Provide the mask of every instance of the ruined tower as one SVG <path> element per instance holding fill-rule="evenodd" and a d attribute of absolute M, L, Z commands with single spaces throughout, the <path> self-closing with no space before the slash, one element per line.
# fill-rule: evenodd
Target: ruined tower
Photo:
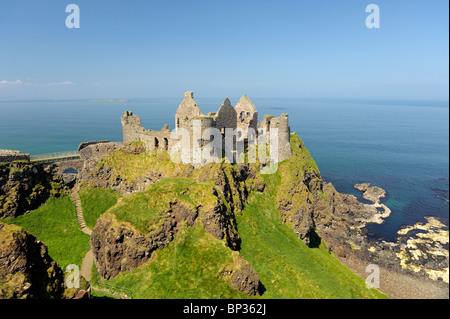
<path fill-rule="evenodd" d="M 288 114 L 284 113 L 279 117 L 275 117 L 270 115 L 266 115 L 263 120 L 260 124 L 259 133 L 261 135 L 265 135 L 266 143 L 274 137 L 277 149 L 277 153 L 276 158 L 274 158 L 275 154 L 272 153 L 271 156 L 273 161 L 280 162 L 284 160 L 292 157 L 292 151 L 290 145 L 290 130 L 289 119 Z"/>
<path fill-rule="evenodd" d="M 258 113 L 255 107 L 249 98 L 245 95 L 243 95 L 238 102 L 234 108 L 236 112 L 237 116 L 237 123 L 238 139 L 242 139 L 253 138 L 249 134 L 249 128 L 252 128 L 256 135 L 258 123 Z"/>
<path fill-rule="evenodd" d="M 162 151 L 168 151 L 171 146 L 173 142 L 170 137 L 171 135 L 171 131 L 166 123 L 160 131 L 156 131 L 143 128 L 141 124 L 141 119 L 130 111 L 125 111 L 121 119 L 123 134 L 123 142 L 125 143 L 134 142 L 138 141 L 143 143 L 149 153 L 155 150 Z"/>
<path fill-rule="evenodd" d="M 175 131 L 179 128 L 184 128 L 189 129 L 191 125 L 191 119 L 197 116 L 203 115 L 200 109 L 197 104 L 193 98 L 193 91 L 189 91 L 185 93 L 184 98 L 178 108 L 175 115 Z"/>
<path fill-rule="evenodd" d="M 226 98 L 219 109 L 216 113 L 216 127 L 220 130 L 223 135 L 225 131 L 225 128 L 229 128 L 236 129 L 237 127 L 237 114 L 235 108 L 231 105 L 230 100 Z"/>
<path fill-rule="evenodd" d="M 123 134 L 123 143 L 127 143 L 140 140 L 139 137 L 140 132 L 144 130 L 143 129 L 141 125 L 141 119 L 130 111 L 125 111 L 122 116 L 121 119 Z"/>

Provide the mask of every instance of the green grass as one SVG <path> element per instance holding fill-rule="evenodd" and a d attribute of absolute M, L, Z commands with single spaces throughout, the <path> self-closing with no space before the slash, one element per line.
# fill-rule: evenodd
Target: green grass
<path fill-rule="evenodd" d="M 121 299 L 120 297 L 112 294 L 110 294 L 106 292 L 95 290 L 91 290 L 91 298 L 94 299 Z"/>
<path fill-rule="evenodd" d="M 203 207 L 207 207 L 216 199 L 212 194 L 213 187 L 211 182 L 201 183 L 191 179 L 181 178 L 166 178 L 153 184 L 144 192 L 135 193 L 122 198 L 119 203 L 110 209 L 109 212 L 114 214 L 118 220 L 131 223 L 137 229 L 144 232 L 151 232 L 159 227 L 166 217 L 166 212 L 170 210 L 170 206 L 169 202 L 175 200 L 182 201 L 190 205 L 195 206 L 201 203 Z"/>
<path fill-rule="evenodd" d="M 50 256 L 57 262 L 64 272 L 68 264 L 75 264 L 81 267 L 82 260 L 89 249 L 89 236 L 81 232 L 76 216 L 75 206 L 69 195 L 65 195 L 58 198 L 51 198 L 42 206 L 26 215 L 24 215 L 14 218 L 7 218 L 4 222 L 17 225 L 22 227 L 27 231 L 35 236 L 41 241 L 47 245 Z"/>
<path fill-rule="evenodd" d="M 155 174 L 160 174 L 166 177 L 174 177 L 186 175 L 186 172 L 191 170 L 190 165 L 177 164 L 172 161 L 170 155 L 164 151 L 157 155 L 155 150 L 151 155 L 146 152 L 134 155 L 119 150 L 111 152 L 108 156 L 97 163 L 98 167 L 106 166 L 112 168 L 114 176 L 112 177 L 119 176 L 126 183 L 132 183 L 139 177 Z"/>
<path fill-rule="evenodd" d="M 326 249 L 322 247 L 312 249 L 308 247 L 299 239 L 295 235 L 291 228 L 281 222 L 272 199 L 264 195 L 255 193 L 241 215 L 236 217 L 238 225 L 239 234 L 242 239 L 241 253 L 257 272 L 266 290 L 262 297 L 267 298 L 384 298 L 384 295 L 373 289 L 367 289 L 364 281 L 345 267 L 333 256 L 327 253 Z"/>
<path fill-rule="evenodd" d="M 119 193 L 111 189 L 93 188 L 82 188 L 79 192 L 83 213 L 83 217 L 88 228 L 93 229 L 98 218 L 111 207 L 117 203 L 117 201 L 121 196 Z"/>
<path fill-rule="evenodd" d="M 161 250 L 154 252 L 150 260 L 131 272 L 127 271 L 108 281 L 109 284 L 130 289 L 136 298 L 205 299 L 219 298 L 223 299 L 234 298 L 249 298 L 246 294 L 235 290 L 224 277 L 223 272 L 233 266 L 233 252 L 220 241 L 214 238 L 204 230 L 200 223 L 192 227 L 184 227 L 170 244 Z"/>

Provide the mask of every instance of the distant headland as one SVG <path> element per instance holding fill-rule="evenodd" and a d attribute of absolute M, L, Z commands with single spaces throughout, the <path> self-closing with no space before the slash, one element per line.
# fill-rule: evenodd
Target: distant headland
<path fill-rule="evenodd" d="M 98 99 L 91 99 L 93 100 L 88 100 L 88 102 L 103 102 L 118 103 L 129 102 L 129 100 L 127 99 L 102 99 L 96 100 Z"/>

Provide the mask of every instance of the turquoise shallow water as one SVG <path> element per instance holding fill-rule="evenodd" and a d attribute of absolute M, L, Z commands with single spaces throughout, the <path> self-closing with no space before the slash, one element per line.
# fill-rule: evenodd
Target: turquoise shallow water
<path fill-rule="evenodd" d="M 289 113 L 291 127 L 302 139 L 318 165 L 325 180 L 333 183 L 339 191 L 361 196 L 353 187 L 354 183 L 368 182 L 386 189 L 388 197 L 383 201 L 393 212 L 383 225 L 370 225 L 369 230 L 378 236 L 393 240 L 396 232 L 402 225 L 411 225 L 424 220 L 423 216 L 438 216 L 448 224 L 449 212 L 448 194 L 449 186 L 449 103 L 428 102 L 312 101 L 293 99 L 256 99 L 252 101 L 257 106 L 260 120 L 264 114 L 278 115 L 282 113 Z M 143 127 L 159 130 L 165 123 L 174 128 L 174 114 L 181 99 L 150 99 L 145 100 L 132 100 L 126 103 L 109 103 L 78 101 L 30 101 L 0 102 L 0 148 L 15 149 L 34 154 L 74 150 L 82 141 L 101 140 L 122 141 L 120 117 L 125 110 L 130 110 L 142 118 Z M 217 111 L 223 99 L 195 99 L 204 113 Z M 230 99 L 233 105 L 239 100 L 235 97 Z"/>

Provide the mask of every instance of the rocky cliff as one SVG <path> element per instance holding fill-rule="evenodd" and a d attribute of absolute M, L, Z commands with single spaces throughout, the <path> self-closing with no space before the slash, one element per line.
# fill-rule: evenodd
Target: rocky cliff
<path fill-rule="evenodd" d="M 11 163 L 0 163 L 0 218 L 12 217 L 16 217 L 37 208 L 51 196 L 57 196 L 63 189 L 62 183 L 58 182 L 51 173 L 47 172 L 39 166 L 18 161 Z"/>
<path fill-rule="evenodd" d="M 64 291 L 64 276 L 62 271 L 58 265 L 48 254 L 47 247 L 33 236 L 18 226 L 0 223 L 0 299 L 5 298 L 18 298 L 22 299 L 33 298 L 40 298 L 51 299 L 62 298 Z"/>

